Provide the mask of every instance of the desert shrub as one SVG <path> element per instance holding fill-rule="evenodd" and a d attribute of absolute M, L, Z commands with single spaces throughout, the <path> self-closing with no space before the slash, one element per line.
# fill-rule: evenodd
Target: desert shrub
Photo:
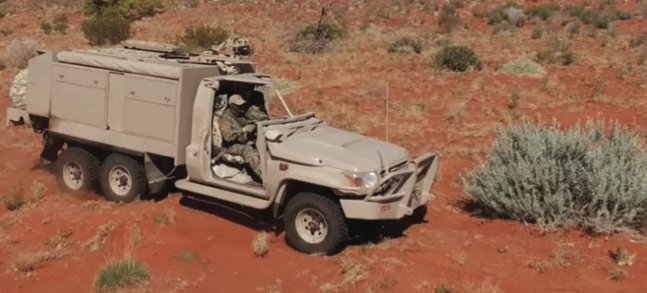
<path fill-rule="evenodd" d="M 460 22 L 460 18 L 456 4 L 453 2 L 445 2 L 441 7 L 438 16 L 438 23 L 440 28 L 442 32 L 447 33 L 451 32 Z"/>
<path fill-rule="evenodd" d="M 41 30 L 46 34 L 50 35 L 53 31 L 58 33 L 65 34 L 69 26 L 67 16 L 64 14 L 57 14 L 53 19 L 51 23 L 49 22 L 45 22 L 41 23 Z"/>
<path fill-rule="evenodd" d="M 51 34 L 53 29 L 51 24 L 48 22 L 42 22 L 40 26 L 41 30 L 46 34 L 48 35 Z"/>
<path fill-rule="evenodd" d="M 571 227 L 582 227 L 594 233 L 608 232 L 623 228 L 638 229 L 647 228 L 647 152 L 640 136 L 617 123 L 611 125 L 590 121 L 584 126 L 576 126 L 564 130 L 556 123 L 546 126 L 526 122 L 501 129 L 485 162 L 464 176 L 463 183 L 466 192 L 487 215 L 537 224 L 547 229 Z"/>
<path fill-rule="evenodd" d="M 193 26 L 186 27 L 184 33 L 177 38 L 177 42 L 182 46 L 182 48 L 188 52 L 195 53 L 199 53 L 211 49 L 212 46 L 223 42 L 228 38 L 229 34 L 227 30 L 220 26 L 215 27 L 207 25 L 191 25 Z"/>
<path fill-rule="evenodd" d="M 593 25 L 597 28 L 602 29 L 608 29 L 613 21 L 620 20 L 626 20 L 632 18 L 630 13 L 613 8 L 603 9 L 591 9 L 576 5 L 566 6 L 565 10 L 571 17 L 579 18 L 581 22 L 588 25 Z"/>
<path fill-rule="evenodd" d="M 53 18 L 52 23 L 52 27 L 54 31 L 63 34 L 65 34 L 68 28 L 69 28 L 69 24 L 67 16 L 64 14 L 58 14 Z"/>
<path fill-rule="evenodd" d="M 32 58 L 38 55 L 38 50 L 42 47 L 39 43 L 33 39 L 26 37 L 21 37 L 13 40 L 8 47 L 6 53 L 5 57 L 7 61 L 7 65 L 14 68 L 23 69 L 28 65 L 28 61 Z"/>
<path fill-rule="evenodd" d="M 524 13 L 521 5 L 514 3 L 506 3 L 508 4 L 500 5 L 489 12 L 489 25 L 499 25 L 504 24 L 509 25 L 515 27 L 522 27 L 525 23 L 525 13 Z"/>
<path fill-rule="evenodd" d="M 136 260 L 122 260 L 117 262 L 109 264 L 100 271 L 95 281 L 95 288 L 99 291 L 109 291 L 133 286 L 141 283 L 149 279 L 149 274 L 144 265 Z"/>
<path fill-rule="evenodd" d="M 147 16 L 153 15 L 163 8 L 163 0 L 85 0 L 83 8 L 84 14 L 87 16 L 100 16 L 108 14 L 112 15 L 116 14 L 124 18 L 131 19 L 138 19 Z"/>
<path fill-rule="evenodd" d="M 528 9 L 526 10 L 526 14 L 532 17 L 535 17 L 544 20 L 546 20 L 553 16 L 554 14 L 560 10 L 560 6 L 556 4 L 552 3 L 547 3 L 545 4 L 539 5 Z"/>
<path fill-rule="evenodd" d="M 528 76 L 537 78 L 541 78 L 545 75 L 545 71 L 541 65 L 526 57 L 521 57 L 514 60 L 508 62 L 501 66 L 498 70 L 498 72 L 509 74 L 517 76 Z"/>
<path fill-rule="evenodd" d="M 308 25 L 298 32 L 291 42 L 290 47 L 291 51 L 315 54 L 323 53 L 333 49 L 336 41 L 343 38 L 347 35 L 346 29 L 340 26 L 330 23 L 323 23 L 320 25 Z"/>
<path fill-rule="evenodd" d="M 546 48 L 538 52 L 537 51 L 536 60 L 541 63 L 563 65 L 567 66 L 575 63 L 575 54 L 572 49 L 571 44 L 567 41 L 554 38 L 556 39 L 551 40 Z"/>
<path fill-rule="evenodd" d="M 81 29 L 88 40 L 94 45 L 115 44 L 120 42 L 129 38 L 131 21 L 117 14 L 106 14 L 104 15 L 94 16 L 82 22 Z"/>
<path fill-rule="evenodd" d="M 418 40 L 410 37 L 402 37 L 397 39 L 389 45 L 388 50 L 389 53 L 413 53 L 420 54 L 422 50 L 422 46 Z"/>
<path fill-rule="evenodd" d="M 441 68 L 448 69 L 454 71 L 463 72 L 472 69 L 481 70 L 481 63 L 474 51 L 471 48 L 463 46 L 448 46 L 441 49 L 435 56 L 435 65 Z"/>

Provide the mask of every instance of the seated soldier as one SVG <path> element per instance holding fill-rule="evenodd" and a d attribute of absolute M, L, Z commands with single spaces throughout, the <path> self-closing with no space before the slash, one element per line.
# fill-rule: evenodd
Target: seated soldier
<path fill-rule="evenodd" d="M 259 153 L 255 146 L 256 122 L 262 121 L 268 119 L 267 114 L 257 107 L 252 105 L 245 100 L 242 96 L 236 94 L 229 97 L 228 101 L 229 107 L 218 120 L 218 124 L 222 135 L 223 144 L 222 145 L 224 154 L 242 157 L 253 173 L 252 175 L 257 179 L 261 179 L 262 177 Z"/>

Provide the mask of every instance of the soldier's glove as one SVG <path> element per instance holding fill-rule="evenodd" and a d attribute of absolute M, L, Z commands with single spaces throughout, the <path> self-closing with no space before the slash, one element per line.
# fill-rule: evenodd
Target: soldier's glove
<path fill-rule="evenodd" d="M 247 133 L 251 133 L 256 131 L 256 126 L 255 124 L 252 124 L 248 125 L 244 127 L 243 126 L 243 131 Z"/>

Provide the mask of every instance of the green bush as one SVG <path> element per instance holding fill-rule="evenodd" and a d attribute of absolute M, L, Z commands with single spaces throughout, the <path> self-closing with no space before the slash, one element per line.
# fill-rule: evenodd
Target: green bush
<path fill-rule="evenodd" d="M 69 27 L 68 19 L 66 15 L 64 14 L 57 14 L 52 21 L 52 27 L 54 31 L 59 33 L 64 35 Z"/>
<path fill-rule="evenodd" d="M 533 7 L 526 10 L 526 14 L 532 17 L 536 17 L 543 20 L 546 20 L 553 16 L 554 14 L 560 10 L 560 6 L 556 4 L 552 3 L 546 3 L 548 4 L 544 4 Z"/>
<path fill-rule="evenodd" d="M 51 34 L 53 29 L 51 24 L 47 22 L 42 22 L 40 26 L 41 30 L 46 34 L 49 35 Z"/>
<path fill-rule="evenodd" d="M 335 24 L 329 23 L 323 23 L 320 25 L 316 24 L 307 26 L 300 30 L 292 41 L 289 48 L 293 51 L 314 54 L 324 53 L 333 49 L 336 41 L 345 37 L 346 37 L 347 33 L 346 29 Z"/>
<path fill-rule="evenodd" d="M 448 69 L 454 71 L 463 72 L 472 69 L 481 70 L 481 63 L 475 53 L 471 48 L 463 46 L 447 46 L 442 49 L 436 54 L 435 61 L 435 65 L 441 68 Z"/>
<path fill-rule="evenodd" d="M 95 288 L 99 291 L 110 291 L 137 285 L 149 279 L 149 274 L 143 264 L 135 260 L 122 260 L 103 267 L 95 281 Z"/>
<path fill-rule="evenodd" d="M 153 15 L 163 8 L 163 0 L 85 0 L 83 9 L 86 16 L 100 16 L 108 14 L 117 14 L 125 18 L 132 19 L 138 19 L 142 17 Z"/>
<path fill-rule="evenodd" d="M 589 25 L 593 25 L 597 28 L 602 29 L 606 29 L 610 28 L 612 22 L 618 20 L 626 20 L 631 18 L 631 14 L 627 12 L 615 9 L 616 8 L 602 9 L 588 9 L 581 6 L 572 5 L 566 7 L 565 10 L 570 16 L 580 19 L 583 23 Z"/>
<path fill-rule="evenodd" d="M 525 122 L 500 130 L 491 151 L 484 163 L 464 176 L 463 184 L 467 193 L 486 215 L 538 224 L 546 229 L 581 227 L 593 233 L 609 232 L 625 228 L 640 230 L 647 228 L 647 154 L 642 138 L 637 134 L 618 124 L 606 125 L 602 122 L 588 122 L 585 127 L 577 126 L 564 130 L 556 123 L 546 126 Z"/>
<path fill-rule="evenodd" d="M 422 47 L 419 41 L 413 38 L 407 37 L 399 38 L 389 45 L 388 50 L 389 53 L 413 53 L 420 54 L 422 50 Z"/>
<path fill-rule="evenodd" d="M 514 2 L 510 2 L 505 4 L 498 6 L 489 12 L 488 16 L 490 25 L 499 25 L 505 23 L 514 26 L 519 27 L 524 25 L 525 21 L 525 14 L 523 14 L 522 6 Z"/>
<path fill-rule="evenodd" d="M 94 45 L 115 44 L 120 42 L 129 38 L 131 21 L 119 15 L 113 14 L 106 14 L 108 15 L 94 16 L 82 22 L 81 29 L 88 40 Z"/>
<path fill-rule="evenodd" d="M 67 16 L 64 14 L 57 14 L 53 19 L 51 23 L 49 22 L 45 22 L 41 23 L 41 29 L 44 33 L 48 35 L 52 33 L 54 31 L 61 34 L 65 34 L 69 26 Z"/>
<path fill-rule="evenodd" d="M 210 49 L 214 45 L 224 42 L 229 37 L 229 32 L 220 26 L 214 27 L 207 25 L 194 25 L 186 28 L 183 34 L 177 38 L 177 41 L 185 51 L 192 53 L 201 53 Z"/>

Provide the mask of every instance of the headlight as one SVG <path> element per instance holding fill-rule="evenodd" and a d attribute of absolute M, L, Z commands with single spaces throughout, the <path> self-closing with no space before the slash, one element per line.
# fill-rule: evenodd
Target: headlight
<path fill-rule="evenodd" d="M 349 172 L 343 174 L 347 179 L 350 187 L 361 189 L 368 190 L 375 188 L 379 181 L 379 178 L 376 172 L 358 173 Z"/>

